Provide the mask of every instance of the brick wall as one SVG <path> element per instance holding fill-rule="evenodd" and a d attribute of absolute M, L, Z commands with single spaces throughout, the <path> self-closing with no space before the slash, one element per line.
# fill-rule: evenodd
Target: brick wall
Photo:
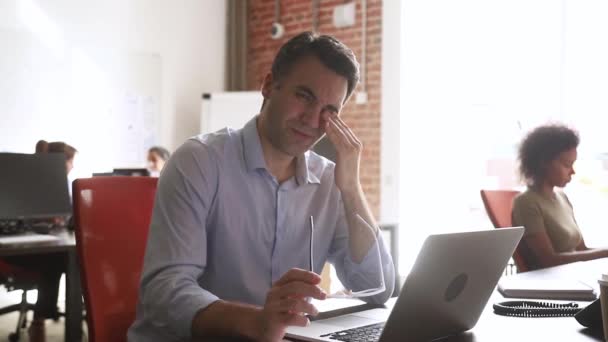
<path fill-rule="evenodd" d="M 355 104 L 354 94 L 342 112 L 342 117 L 364 144 L 361 169 L 361 181 L 371 207 L 376 217 L 379 217 L 380 203 L 380 141 L 381 53 L 381 30 L 382 0 L 367 0 L 367 65 L 366 86 L 369 100 L 364 104 Z M 248 61 L 247 70 L 248 88 L 252 90 L 259 89 L 265 74 L 269 72 L 273 58 L 280 46 L 291 37 L 302 31 L 312 30 L 312 0 L 280 0 L 280 22 L 284 25 L 286 33 L 282 39 L 274 40 L 270 38 L 270 27 L 274 20 L 275 2 L 271 0 L 249 0 L 248 27 Z M 332 26 L 333 8 L 348 1 L 327 0 L 319 2 L 318 33 L 333 35 L 350 47 L 361 62 L 361 1 L 356 1 L 356 26 L 339 29 Z"/>

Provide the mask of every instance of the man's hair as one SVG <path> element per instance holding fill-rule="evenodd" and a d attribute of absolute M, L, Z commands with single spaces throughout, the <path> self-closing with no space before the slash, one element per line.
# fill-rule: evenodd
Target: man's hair
<path fill-rule="evenodd" d="M 562 124 L 548 124 L 536 128 L 527 134 L 520 144 L 518 152 L 519 166 L 520 176 L 529 184 L 533 184 L 542 180 L 545 175 L 544 165 L 558 158 L 559 154 L 574 148 L 578 147 L 580 139 L 578 133 L 574 130 Z"/>
<path fill-rule="evenodd" d="M 290 39 L 280 49 L 274 59 L 271 70 L 273 79 L 279 80 L 290 72 L 292 66 L 298 61 L 304 57 L 313 56 L 317 57 L 323 65 L 340 75 L 346 78 L 348 82 L 347 94 L 346 99 L 351 95 L 359 80 L 359 65 L 352 50 L 334 37 L 326 35 L 317 35 L 311 32 L 303 32 Z"/>
<path fill-rule="evenodd" d="M 170 156 L 170 152 L 166 149 L 160 146 L 153 146 L 147 151 L 150 153 L 156 153 L 159 157 L 165 161 L 167 161 L 168 160 Z"/>

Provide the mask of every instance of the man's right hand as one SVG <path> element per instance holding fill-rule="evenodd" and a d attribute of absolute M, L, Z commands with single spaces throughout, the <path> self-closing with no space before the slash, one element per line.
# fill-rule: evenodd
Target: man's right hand
<path fill-rule="evenodd" d="M 261 316 L 259 341 L 279 341 L 283 338 L 286 328 L 291 325 L 300 326 L 307 326 L 310 320 L 305 316 L 307 314 L 315 316 L 318 312 L 316 308 L 305 299 L 309 297 L 322 300 L 326 298 L 326 294 L 318 285 L 321 280 L 320 276 L 315 273 L 300 269 L 294 268 L 285 273 L 279 280 L 274 283 L 272 288 L 268 292 L 265 304 L 262 310 Z"/>

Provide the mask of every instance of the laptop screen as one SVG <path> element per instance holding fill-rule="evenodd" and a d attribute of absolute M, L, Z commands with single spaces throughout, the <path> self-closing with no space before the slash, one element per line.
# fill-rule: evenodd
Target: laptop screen
<path fill-rule="evenodd" d="M 71 214 L 71 207 L 68 186 L 65 155 L 61 153 L 32 154 L 0 153 L 0 219 L 23 219 L 46 218 L 69 215 Z"/>

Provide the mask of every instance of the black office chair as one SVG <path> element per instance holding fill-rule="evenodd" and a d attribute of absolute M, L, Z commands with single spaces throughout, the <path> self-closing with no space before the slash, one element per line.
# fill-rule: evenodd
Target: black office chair
<path fill-rule="evenodd" d="M 19 315 L 15 331 L 8 336 L 9 342 L 14 342 L 19 341 L 21 332 L 22 329 L 26 327 L 27 323 L 27 312 L 34 309 L 34 304 L 27 302 L 27 292 L 36 289 L 36 284 L 39 277 L 36 273 L 30 272 L 26 270 L 22 269 L 0 260 L 0 284 L 4 286 L 9 291 L 22 290 L 21 303 L 10 305 L 0 309 L 0 315 L 1 315 L 18 311 Z"/>

